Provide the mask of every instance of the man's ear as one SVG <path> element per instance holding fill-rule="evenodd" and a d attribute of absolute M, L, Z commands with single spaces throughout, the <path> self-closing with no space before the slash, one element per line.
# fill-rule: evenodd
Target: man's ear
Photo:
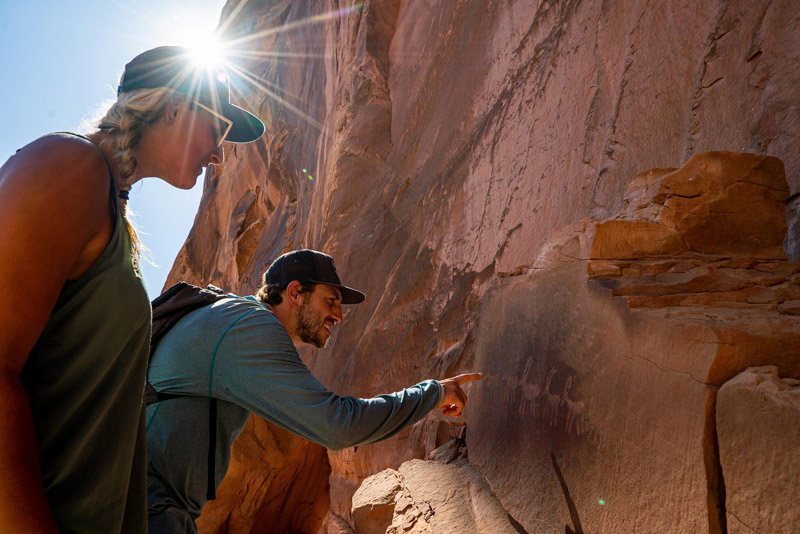
<path fill-rule="evenodd" d="M 300 282 L 294 280 L 289 283 L 286 289 L 285 297 L 287 301 L 294 307 L 298 307 L 304 302 L 305 295 L 302 291 L 302 286 Z"/>

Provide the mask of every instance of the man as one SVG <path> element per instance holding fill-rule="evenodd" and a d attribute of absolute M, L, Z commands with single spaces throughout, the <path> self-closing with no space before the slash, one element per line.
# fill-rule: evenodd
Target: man
<path fill-rule="evenodd" d="M 219 485 L 229 465 L 231 447 L 251 412 L 318 444 L 335 450 L 386 439 L 423 418 L 431 410 L 440 406 L 444 414 L 460 416 L 467 398 L 460 385 L 483 377 L 479 374 L 468 374 L 440 381 L 427 380 L 393 394 L 366 399 L 335 395 L 320 384 L 301 361 L 295 348 L 304 343 L 324 348 L 334 325 L 342 321 L 341 305 L 362 303 L 366 295 L 341 283 L 330 256 L 313 250 L 299 250 L 282 255 L 269 267 L 256 296 L 225 298 L 195 311 L 180 320 L 160 341 L 151 360 L 148 379 L 158 392 L 179 396 L 153 404 L 147 410 L 149 534 L 197 532 L 194 523 L 207 499 L 207 490 Z M 210 397 L 217 398 L 215 446 L 208 436 Z M 212 478 L 206 465 L 210 441 L 216 466 Z"/>

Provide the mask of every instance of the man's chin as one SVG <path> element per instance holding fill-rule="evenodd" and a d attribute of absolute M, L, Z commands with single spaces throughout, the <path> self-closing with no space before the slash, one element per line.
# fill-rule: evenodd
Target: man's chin
<path fill-rule="evenodd" d="M 320 349 L 325 347 L 330 336 L 317 335 L 315 336 L 302 336 L 301 338 L 304 343 L 310 344 Z"/>

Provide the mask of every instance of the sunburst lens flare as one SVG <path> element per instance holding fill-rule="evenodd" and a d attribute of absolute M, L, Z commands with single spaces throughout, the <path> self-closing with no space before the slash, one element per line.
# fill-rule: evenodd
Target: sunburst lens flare
<path fill-rule="evenodd" d="M 214 36 L 209 37 L 198 37 L 189 41 L 185 46 L 188 48 L 192 59 L 196 65 L 207 68 L 212 68 L 225 65 L 225 56 L 224 45 Z"/>

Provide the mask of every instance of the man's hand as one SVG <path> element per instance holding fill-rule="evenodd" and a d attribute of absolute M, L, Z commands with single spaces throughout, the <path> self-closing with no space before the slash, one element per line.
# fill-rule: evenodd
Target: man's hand
<path fill-rule="evenodd" d="M 460 386 L 468 382 L 482 379 L 485 376 L 481 373 L 468 373 L 439 381 L 444 390 L 444 398 L 441 407 L 444 415 L 449 415 L 457 417 L 461 417 L 463 408 L 467 400 L 467 396 Z"/>

